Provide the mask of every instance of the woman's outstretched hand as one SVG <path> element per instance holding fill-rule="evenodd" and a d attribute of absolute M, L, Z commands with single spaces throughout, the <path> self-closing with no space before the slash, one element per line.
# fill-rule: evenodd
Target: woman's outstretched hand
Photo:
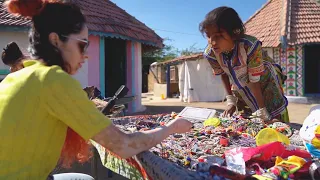
<path fill-rule="evenodd" d="M 157 145 L 171 134 L 178 133 L 184 133 L 190 131 L 192 127 L 192 123 L 184 118 L 178 118 L 167 123 L 163 128 L 158 128 L 150 130 L 128 134 L 125 133 L 119 130 L 113 123 L 93 137 L 94 142 L 95 141 L 114 153 L 125 159 L 133 156 L 143 151 L 145 151 Z"/>
<path fill-rule="evenodd" d="M 177 118 L 177 119 L 170 121 L 166 126 L 170 129 L 168 130 L 172 133 L 170 134 L 177 133 L 182 133 L 189 132 L 191 129 L 193 125 L 191 122 L 183 118 Z"/>
<path fill-rule="evenodd" d="M 223 111 L 222 117 L 225 117 L 232 116 L 236 110 L 236 106 L 229 104 L 231 105 L 228 105 L 224 112 Z"/>

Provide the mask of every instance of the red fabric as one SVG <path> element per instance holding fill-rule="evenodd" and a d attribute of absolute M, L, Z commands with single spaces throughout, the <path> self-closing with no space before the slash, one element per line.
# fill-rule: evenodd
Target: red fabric
<path fill-rule="evenodd" d="M 307 179 L 302 177 L 309 177 L 309 170 L 310 166 L 313 162 L 311 161 L 309 162 L 308 162 L 302 166 L 303 167 L 298 170 L 298 171 L 291 175 L 290 176 L 291 179 Z"/>
<path fill-rule="evenodd" d="M 298 149 L 292 150 L 288 150 L 285 145 L 279 142 L 274 142 L 268 144 L 257 147 L 251 148 L 238 148 L 235 150 L 233 149 L 225 152 L 225 156 L 227 156 L 227 154 L 231 155 L 241 153 L 243 154 L 243 158 L 245 162 L 250 161 L 253 157 L 255 160 L 262 161 L 267 161 L 271 159 L 273 157 L 278 156 L 284 158 L 294 155 L 298 156 L 302 158 L 311 158 L 311 155 L 306 151 Z"/>
<path fill-rule="evenodd" d="M 66 168 L 70 168 L 71 166 L 75 161 L 80 163 L 84 163 L 88 161 L 92 156 L 93 155 L 91 149 L 93 147 L 89 142 L 84 140 L 83 138 L 70 128 L 68 128 L 66 137 L 64 145 L 62 149 L 60 159 L 62 167 Z"/>

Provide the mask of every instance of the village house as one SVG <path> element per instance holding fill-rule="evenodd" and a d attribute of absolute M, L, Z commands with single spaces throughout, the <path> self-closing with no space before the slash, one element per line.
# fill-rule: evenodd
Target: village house
<path fill-rule="evenodd" d="M 283 71 L 288 77 L 287 81 L 285 82 L 284 91 L 288 98 L 301 98 L 311 96 L 320 96 L 320 36 L 320 6 L 314 0 L 269 0 L 265 5 L 246 21 L 245 25 L 247 34 L 254 36 L 261 40 L 263 49 L 282 67 Z"/>
<path fill-rule="evenodd" d="M 198 53 L 190 55 L 186 56 L 183 56 L 170 60 L 164 62 L 154 63 L 150 66 L 150 70 L 148 79 L 148 83 L 149 91 L 154 93 L 154 96 L 159 97 L 163 96 L 166 97 L 179 97 L 182 102 L 216 102 L 225 100 L 226 93 L 221 80 L 220 76 L 215 76 L 211 67 L 208 61 L 204 58 L 202 53 Z"/>
<path fill-rule="evenodd" d="M 257 37 L 262 43 L 263 51 L 269 55 L 278 64 L 282 67 L 283 72 L 287 75 L 287 79 L 284 85 L 284 92 L 289 101 L 302 102 L 307 102 L 310 97 L 319 97 L 320 95 L 320 16 L 320 4 L 312 0 L 269 0 L 245 22 L 246 34 Z M 184 61 L 193 61 L 199 59 L 202 54 L 186 57 L 182 57 L 153 65 L 152 71 L 149 75 L 149 91 L 153 91 L 158 95 L 165 92 L 167 96 L 171 96 L 178 89 L 177 85 L 178 81 L 177 69 L 177 65 Z"/>
<path fill-rule="evenodd" d="M 99 88 L 103 96 L 112 96 L 121 85 L 126 85 L 130 90 L 128 94 L 136 96 L 136 100 L 129 105 L 129 112 L 135 112 L 143 110 L 141 103 L 142 83 L 142 49 L 161 48 L 163 40 L 152 30 L 144 24 L 129 14 L 112 2 L 108 0 L 97 0 L 93 1 L 87 0 L 72 0 L 80 6 L 86 17 L 89 30 L 89 38 L 90 44 L 88 51 L 89 61 L 87 61 L 75 78 L 78 79 L 83 87 L 90 86 L 95 86 Z M 20 17 L 14 16 L 8 13 L 2 5 L 5 0 L 0 0 L 0 46 L 1 50 L 5 47 L 8 42 L 15 41 L 21 48 L 23 53 L 27 54 L 28 43 L 28 32 L 31 20 Z M 9 72 L 8 68 L 0 61 L 0 78 L 3 79 Z"/>

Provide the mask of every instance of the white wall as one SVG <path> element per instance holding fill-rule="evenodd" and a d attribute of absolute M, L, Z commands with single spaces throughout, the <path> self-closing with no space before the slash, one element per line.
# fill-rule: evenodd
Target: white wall
<path fill-rule="evenodd" d="M 185 61 L 180 65 L 178 66 L 179 70 L 179 83 L 180 99 L 184 102 L 213 102 L 225 100 L 224 99 L 226 95 L 226 92 L 222 83 L 221 76 L 215 76 L 210 65 L 208 61 L 204 59 L 198 59 L 200 60 L 189 61 Z"/>

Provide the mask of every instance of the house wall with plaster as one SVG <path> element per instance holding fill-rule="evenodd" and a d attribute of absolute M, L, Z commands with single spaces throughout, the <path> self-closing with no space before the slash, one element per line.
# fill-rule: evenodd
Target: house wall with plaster
<path fill-rule="evenodd" d="M 275 62 L 280 65 L 283 71 L 283 73 L 287 75 L 287 79 L 284 85 L 283 89 L 286 96 L 304 96 L 304 89 L 303 84 L 304 86 L 303 77 L 303 68 L 304 70 L 303 61 L 303 46 L 301 45 L 297 45 L 295 46 L 289 46 L 286 48 L 276 47 L 278 48 L 263 48 L 263 50 L 267 52 L 270 57 L 274 59 Z"/>

